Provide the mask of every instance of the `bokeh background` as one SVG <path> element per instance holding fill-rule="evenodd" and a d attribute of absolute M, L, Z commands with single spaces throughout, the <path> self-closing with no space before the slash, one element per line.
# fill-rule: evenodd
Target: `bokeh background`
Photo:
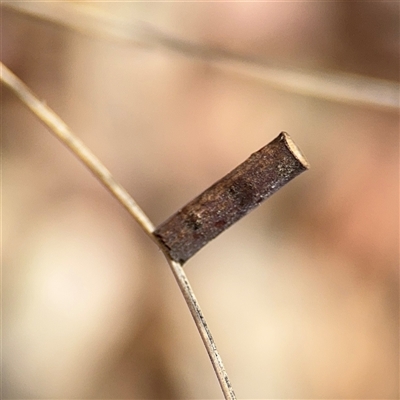
<path fill-rule="evenodd" d="M 399 84 L 399 2 L 395 2 L 91 3 L 7 3 L 1 9 L 2 61 L 56 111 L 124 185 L 156 225 L 283 131 L 288 131 L 310 161 L 311 168 L 198 253 L 185 267 L 209 324 L 238 398 L 256 399 L 283 398 L 393 399 L 399 397 L 399 109 L 306 96 L 247 76 L 214 67 L 212 63 L 160 46 L 147 45 L 139 34 L 137 43 L 122 38 L 142 22 L 171 37 L 259 59 L 282 68 L 303 69 L 311 75 L 321 72 L 349 72 L 363 79 L 380 78 Z M 2 344 L 2 392 L 4 398 L 214 399 L 223 396 L 183 298 L 160 251 L 90 174 L 6 88 L 2 87 Z M 103 21 L 122 21 L 117 34 Z M 92 15 L 76 28 L 79 13 Z"/>

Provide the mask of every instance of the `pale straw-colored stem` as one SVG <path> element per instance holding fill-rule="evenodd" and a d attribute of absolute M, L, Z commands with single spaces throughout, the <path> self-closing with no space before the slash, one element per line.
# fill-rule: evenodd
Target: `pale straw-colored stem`
<path fill-rule="evenodd" d="M 138 205 L 122 186 L 117 183 L 109 171 L 101 162 L 86 146 L 79 138 L 75 136 L 69 128 L 55 112 L 43 102 L 39 100 L 25 84 L 1 62 L 1 81 L 12 90 L 13 93 L 33 112 L 35 116 L 45 124 L 55 136 L 73 152 L 81 162 L 83 162 L 88 168 L 109 191 L 128 211 L 135 220 L 139 223 L 142 228 L 149 236 L 153 237 L 154 226 Z"/>
<path fill-rule="evenodd" d="M 114 41 L 139 46 L 155 48 L 179 53 L 187 57 L 196 58 L 206 62 L 226 73 L 232 73 L 243 78 L 250 78 L 259 84 L 263 84 L 283 91 L 330 101 L 376 108 L 384 110 L 398 112 L 399 108 L 399 86 L 397 82 L 337 71 L 305 71 L 274 65 L 264 60 L 255 59 L 250 57 L 222 49 L 217 49 L 198 43 L 188 41 L 181 38 L 172 36 L 148 24 L 120 18 L 90 3 L 84 2 L 17 2 L 4 0 L 2 4 L 7 7 L 35 18 L 52 22 L 81 33 Z"/>
<path fill-rule="evenodd" d="M 107 189 L 128 211 L 150 238 L 159 246 L 159 241 L 153 236 L 154 225 L 143 211 L 125 189 L 116 181 L 108 170 L 101 162 L 68 127 L 55 112 L 50 109 L 45 103 L 39 100 L 25 84 L 0 61 L 0 80 L 6 86 L 30 109 L 39 120 L 43 122 L 60 141 L 71 150 L 74 155 L 84 164 Z M 209 356 L 225 398 L 232 400 L 236 398 L 219 354 L 203 314 L 185 273 L 181 265 L 167 257 L 168 262 L 195 322 Z"/>
<path fill-rule="evenodd" d="M 204 316 L 186 275 L 181 264 L 172 260 L 166 256 L 168 262 L 189 308 L 206 349 L 210 358 L 211 362 L 224 395 L 224 398 L 234 400 L 236 397 L 227 374 L 213 338 Z"/>

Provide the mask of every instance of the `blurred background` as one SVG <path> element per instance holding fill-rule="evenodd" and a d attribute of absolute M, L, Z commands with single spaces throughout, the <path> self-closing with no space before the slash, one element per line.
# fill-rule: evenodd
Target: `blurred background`
<path fill-rule="evenodd" d="M 157 225 L 284 130 L 290 133 L 310 162 L 311 168 L 199 252 L 185 267 L 216 342 L 238 398 L 322 398 L 393 399 L 399 396 L 399 115 L 398 111 L 399 51 L 399 2 L 137 3 L 3 3 L 1 10 L 2 61 L 48 104 L 99 157 Z M 3 398 L 209 399 L 222 398 L 211 364 L 180 292 L 162 254 L 123 209 L 7 88 L 2 87 L 2 228 Z M 369 101 L 353 101 L 337 92 L 324 97 L 324 86 L 307 81 L 319 75 L 326 84 L 336 81 L 362 97 L 376 83 L 395 92 L 394 105 L 386 105 L 387 92 L 376 90 Z M 296 71 L 291 85 L 275 81 L 284 71 Z M 189 52 L 196 44 L 213 49 L 213 54 Z"/>

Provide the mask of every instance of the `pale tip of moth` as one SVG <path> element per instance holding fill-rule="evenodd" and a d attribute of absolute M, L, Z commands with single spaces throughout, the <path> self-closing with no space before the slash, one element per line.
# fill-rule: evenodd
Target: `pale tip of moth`
<path fill-rule="evenodd" d="M 280 132 L 283 136 L 288 148 L 294 156 L 304 167 L 304 168 L 308 169 L 310 168 L 310 164 L 309 163 L 299 148 L 293 141 L 290 137 L 288 133 L 284 132 Z"/>

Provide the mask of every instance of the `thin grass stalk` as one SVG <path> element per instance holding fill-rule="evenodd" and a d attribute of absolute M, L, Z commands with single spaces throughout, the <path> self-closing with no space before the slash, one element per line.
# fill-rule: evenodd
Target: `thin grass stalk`
<path fill-rule="evenodd" d="M 306 71 L 274 65 L 266 60 L 258 59 L 219 48 L 210 48 L 209 46 L 188 41 L 168 34 L 154 27 L 150 24 L 137 21 L 129 21 L 106 12 L 100 8 L 87 3 L 17 2 L 5 0 L 2 5 L 16 11 L 38 19 L 61 25 L 68 29 L 87 35 L 120 43 L 148 48 L 161 49 L 181 54 L 187 57 L 200 59 L 225 73 L 232 73 L 243 78 L 249 78 L 258 83 L 283 91 L 345 104 L 352 104 L 398 112 L 400 107 L 399 98 L 400 87 L 398 83 L 391 81 L 337 71 Z"/>
<path fill-rule="evenodd" d="M 144 212 L 129 194 L 114 178 L 110 172 L 103 164 L 89 149 L 68 127 L 56 113 L 36 96 L 25 84 L 0 61 L 0 81 L 12 91 L 21 101 L 50 131 L 54 135 L 83 163 L 139 224 L 145 233 L 160 247 L 159 243 L 153 234 L 155 228 L 153 224 Z M 181 264 L 173 261 L 164 253 L 174 276 L 183 295 L 209 356 L 224 396 L 228 400 L 232 400 L 236 398 L 229 379 L 202 311 Z"/>

